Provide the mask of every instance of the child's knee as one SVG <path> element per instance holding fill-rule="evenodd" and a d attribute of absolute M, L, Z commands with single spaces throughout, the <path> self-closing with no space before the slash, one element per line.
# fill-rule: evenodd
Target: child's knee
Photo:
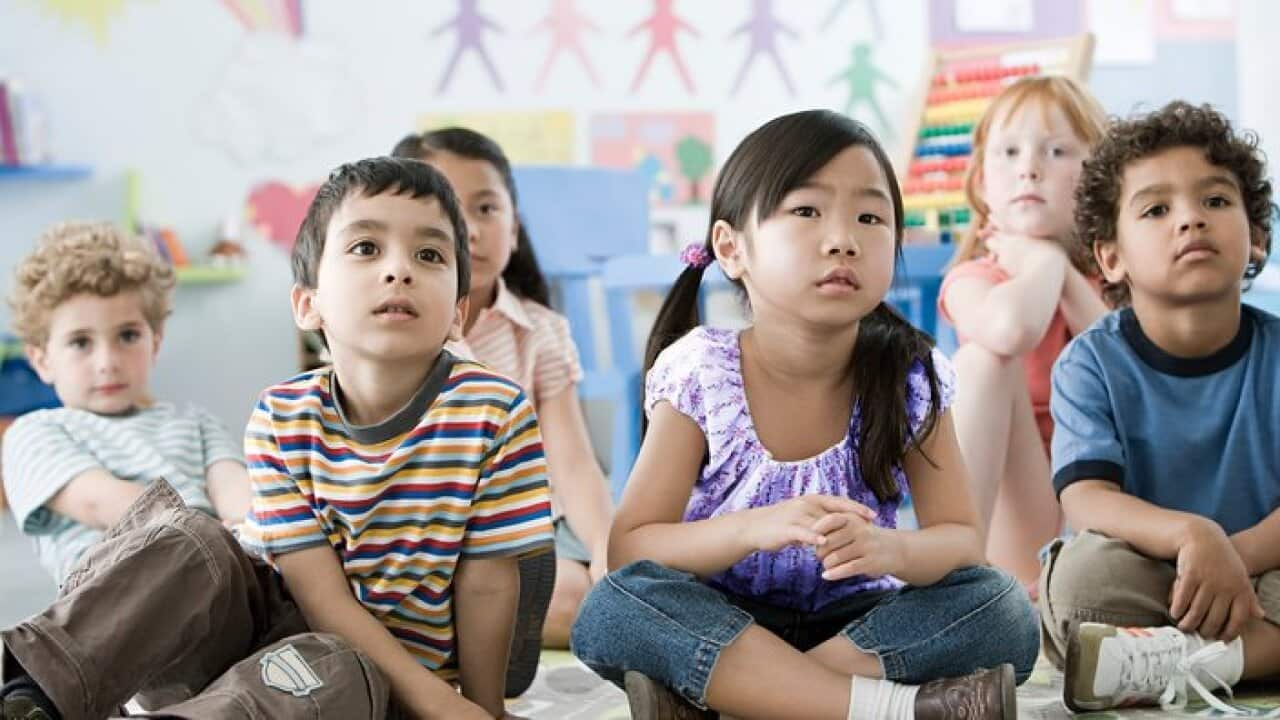
<path fill-rule="evenodd" d="M 1039 615 L 1020 583 L 1010 575 L 991 567 L 971 568 L 973 576 L 967 584 L 971 587 L 966 591 L 976 593 L 978 604 L 983 610 L 982 626 L 994 629 L 994 634 L 1000 638 L 1000 657 L 992 658 L 991 664 L 1006 662 L 1013 664 L 1019 684 L 1031 675 L 1040 647 Z"/>
<path fill-rule="evenodd" d="M 1050 558 L 1045 586 L 1041 590 L 1053 605 L 1063 607 L 1123 610 L 1127 598 L 1136 595 L 1167 595 L 1167 585 L 1173 580 L 1173 570 L 1166 563 L 1144 556 L 1127 543 L 1089 531 L 1083 531 L 1067 542 Z"/>

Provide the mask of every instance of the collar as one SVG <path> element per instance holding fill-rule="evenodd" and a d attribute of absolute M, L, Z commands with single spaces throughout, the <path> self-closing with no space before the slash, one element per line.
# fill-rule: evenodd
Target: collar
<path fill-rule="evenodd" d="M 500 276 L 497 280 L 497 291 L 494 304 L 484 311 L 495 312 L 505 317 L 512 322 L 526 330 L 532 329 L 533 323 L 520 297 L 508 289 L 503 279 Z"/>
<path fill-rule="evenodd" d="M 1131 306 L 1122 310 L 1119 320 L 1121 332 L 1134 351 L 1147 365 L 1164 374 L 1182 377 L 1192 377 L 1208 375 L 1224 370 L 1239 361 L 1249 350 L 1257 317 L 1253 307 L 1242 303 L 1239 328 L 1234 338 L 1224 347 L 1207 356 L 1192 358 L 1184 358 L 1171 355 L 1152 342 L 1142 329 Z"/>

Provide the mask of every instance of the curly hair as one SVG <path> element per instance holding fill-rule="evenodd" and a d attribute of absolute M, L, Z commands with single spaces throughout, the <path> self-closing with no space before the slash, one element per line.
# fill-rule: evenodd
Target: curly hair
<path fill-rule="evenodd" d="M 55 308 L 76 295 L 90 293 L 102 297 L 110 297 L 122 292 L 138 291 L 142 299 L 142 311 L 151 328 L 158 333 L 171 310 L 172 291 L 177 281 L 172 267 L 154 250 L 137 238 L 123 232 L 110 223 L 67 222 L 58 224 L 45 231 L 37 242 L 37 247 L 16 269 L 15 285 L 9 297 L 15 331 L 22 341 L 28 345 L 43 346 L 48 340 L 50 317 Z"/>
<path fill-rule="evenodd" d="M 1271 250 L 1271 222 L 1275 207 L 1272 202 L 1272 190 L 1256 134 L 1249 132 L 1237 133 L 1227 118 L 1207 105 L 1196 106 L 1184 101 L 1173 101 L 1156 111 L 1134 118 L 1114 122 L 1107 135 L 1084 165 L 1076 190 L 1075 220 L 1079 237 L 1087 247 L 1094 272 L 1101 276 L 1094 251 L 1098 245 L 1115 242 L 1124 171 L 1131 164 L 1171 148 L 1188 146 L 1202 148 L 1209 163 L 1230 171 L 1239 182 L 1248 222 L 1266 254 Z M 1103 296 L 1112 307 L 1128 305 L 1131 299 L 1127 283 L 1110 283 L 1103 280 Z M 1250 259 L 1243 274 L 1246 282 L 1257 276 L 1264 263 Z"/>

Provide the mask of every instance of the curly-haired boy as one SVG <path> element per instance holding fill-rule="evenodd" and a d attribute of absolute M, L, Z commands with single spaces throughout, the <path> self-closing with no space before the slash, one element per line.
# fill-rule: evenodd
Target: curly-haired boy
<path fill-rule="evenodd" d="M 1224 116 L 1208 107 L 1175 101 L 1148 115 L 1115 123 L 1085 166 L 1077 190 L 1076 220 L 1081 240 L 1089 245 L 1108 299 L 1119 308 L 1070 343 L 1054 367 L 1052 392 L 1054 485 L 1076 537 L 1052 547 L 1041 576 L 1045 654 L 1066 670 L 1064 702 L 1076 712 L 1157 701 L 1169 709 L 1186 702 L 1189 687 L 1218 710 L 1231 710 L 1210 691 L 1280 671 L 1280 453 L 1272 435 L 1280 423 L 1280 395 L 1275 380 L 1280 361 L 1280 319 L 1242 303 L 1241 292 L 1267 259 L 1271 244 L 1272 192 L 1255 136 L 1237 134 Z"/>
<path fill-rule="evenodd" d="M 4 487 L 20 529 L 33 539 L 38 558 L 65 593 L 83 576 L 91 554 L 103 561 L 102 553 L 89 549 L 100 544 L 153 482 L 176 494 L 187 507 L 230 525 L 242 522 L 250 506 L 249 480 L 239 446 L 210 413 L 198 407 L 151 402 L 148 385 L 172 302 L 174 271 L 154 250 L 107 223 L 62 223 L 47 230 L 34 250 L 18 267 L 10 298 L 14 325 L 32 365 L 43 381 L 52 385 L 63 407 L 25 414 L 8 430 L 3 443 Z M 168 568 L 155 564 L 138 568 L 131 581 L 141 587 L 162 587 L 168 579 Z M 12 663 L 3 674 L 20 682 L 6 686 L 5 701 L 12 706 L 23 693 L 45 702 L 32 684 L 24 688 L 25 673 L 12 672 Z M 126 602 L 119 594 L 113 594 L 109 603 Z M 103 632 L 110 632 L 111 622 L 102 622 Z"/>

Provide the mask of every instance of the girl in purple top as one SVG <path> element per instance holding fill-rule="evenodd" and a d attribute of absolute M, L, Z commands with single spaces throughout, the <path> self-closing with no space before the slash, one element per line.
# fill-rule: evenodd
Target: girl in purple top
<path fill-rule="evenodd" d="M 589 594 L 573 631 L 573 651 L 593 670 L 626 688 L 635 718 L 700 717 L 706 708 L 742 718 L 1014 718 L 1014 685 L 1029 675 L 1039 648 L 1036 615 L 1019 583 L 984 564 L 950 413 L 954 374 L 929 337 L 914 328 L 884 302 L 900 252 L 903 218 L 900 190 L 885 153 L 863 125 L 834 112 L 808 111 L 776 118 L 748 136 L 731 155 L 716 181 L 706 242 L 684 251 L 687 265 L 660 310 L 647 351 L 647 433 L 613 525 L 609 547 L 611 574 Z M 697 293 L 704 270 L 713 260 L 747 296 L 753 324 L 741 333 L 698 326 Z M 897 529 L 897 508 L 908 490 L 914 499 L 920 530 Z"/>

